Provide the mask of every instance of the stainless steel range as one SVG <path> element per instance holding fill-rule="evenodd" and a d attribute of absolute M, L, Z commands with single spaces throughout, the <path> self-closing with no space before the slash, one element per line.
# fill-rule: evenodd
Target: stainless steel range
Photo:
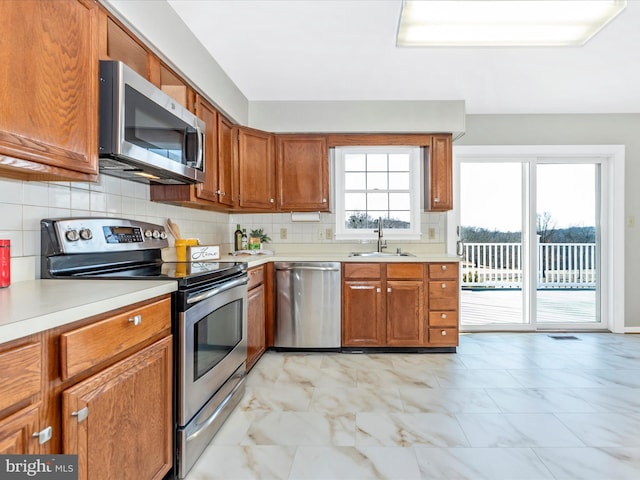
<path fill-rule="evenodd" d="M 171 279 L 177 281 L 178 289 L 172 296 L 172 325 L 175 349 L 174 401 L 175 447 L 174 477 L 183 479 L 242 396 L 245 388 L 245 376 L 247 313 L 247 266 L 240 262 L 162 262 L 162 248 L 169 247 L 164 226 L 133 220 L 91 217 L 81 218 L 43 219 L 41 223 L 41 278 Z"/>

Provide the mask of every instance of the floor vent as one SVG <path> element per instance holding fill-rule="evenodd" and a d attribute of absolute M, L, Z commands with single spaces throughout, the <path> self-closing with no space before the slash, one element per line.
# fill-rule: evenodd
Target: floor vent
<path fill-rule="evenodd" d="M 579 338 L 574 336 L 568 335 L 547 335 L 551 338 L 555 340 L 580 340 Z"/>

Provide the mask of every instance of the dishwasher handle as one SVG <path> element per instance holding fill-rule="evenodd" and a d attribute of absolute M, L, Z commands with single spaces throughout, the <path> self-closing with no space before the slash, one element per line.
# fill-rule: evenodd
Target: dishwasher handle
<path fill-rule="evenodd" d="M 297 270 L 318 271 L 322 271 L 339 272 L 341 268 L 331 267 L 327 267 L 307 266 L 293 266 L 289 267 L 276 267 L 276 271 L 290 271 Z"/>

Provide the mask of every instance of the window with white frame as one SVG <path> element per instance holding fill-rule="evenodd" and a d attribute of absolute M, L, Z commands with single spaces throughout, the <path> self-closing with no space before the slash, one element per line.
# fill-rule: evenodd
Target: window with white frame
<path fill-rule="evenodd" d="M 421 151 L 420 147 L 377 146 L 335 147 L 335 173 L 336 239 L 370 239 L 376 235 L 375 231 L 378 226 L 378 219 L 382 219 L 384 238 L 403 240 L 420 239 L 420 184 Z"/>

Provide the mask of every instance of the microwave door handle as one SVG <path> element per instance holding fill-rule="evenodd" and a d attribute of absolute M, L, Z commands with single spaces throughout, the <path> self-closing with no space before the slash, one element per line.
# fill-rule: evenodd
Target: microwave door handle
<path fill-rule="evenodd" d="M 198 141 L 198 152 L 197 157 L 196 168 L 199 169 L 204 170 L 203 166 L 204 158 L 204 132 L 200 130 L 201 129 L 196 125 L 196 129 Z"/>

